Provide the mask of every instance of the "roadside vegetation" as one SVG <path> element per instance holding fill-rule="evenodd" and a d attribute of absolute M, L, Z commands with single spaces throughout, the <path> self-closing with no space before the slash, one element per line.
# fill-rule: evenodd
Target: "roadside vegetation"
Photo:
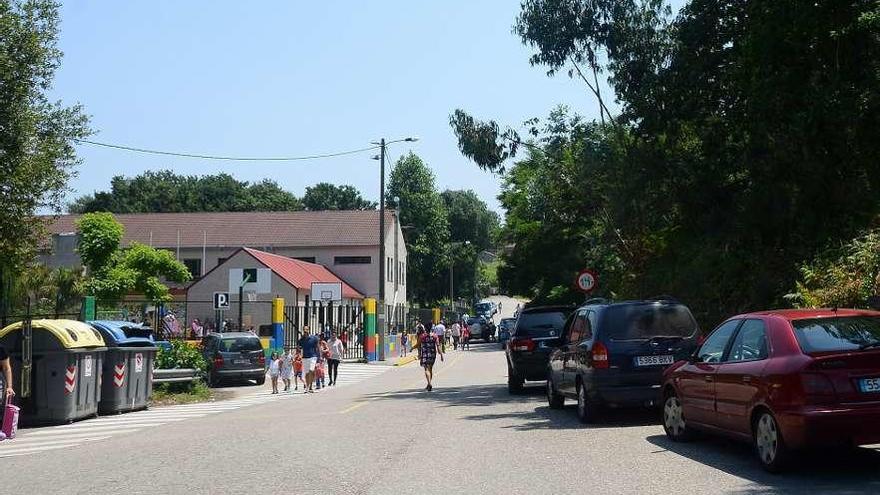
<path fill-rule="evenodd" d="M 498 276 L 502 290 L 542 301 L 573 302 L 583 299 L 572 287 L 577 270 L 590 266 L 600 274 L 598 295 L 632 299 L 670 293 L 689 304 L 705 327 L 743 310 L 800 305 L 865 305 L 864 296 L 876 293 L 877 255 L 871 231 L 880 214 L 880 6 L 874 1 L 800 3 L 690 1 L 676 14 L 661 0 L 585 1 L 526 0 L 514 24 L 514 33 L 532 50 L 531 64 L 551 74 L 566 74 L 582 85 L 595 103 L 593 119 L 564 106 L 551 111 L 548 117 L 509 127 L 456 110 L 449 119 L 463 153 L 482 168 L 500 174 L 504 183 L 500 199 L 506 215 L 500 242 L 507 247 Z"/>

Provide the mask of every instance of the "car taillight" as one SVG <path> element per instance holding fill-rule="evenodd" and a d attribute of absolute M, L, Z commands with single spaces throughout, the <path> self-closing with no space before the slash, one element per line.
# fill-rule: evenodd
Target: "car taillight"
<path fill-rule="evenodd" d="M 596 369 L 605 369 L 609 368 L 609 355 L 608 350 L 602 342 L 597 341 L 593 345 L 591 355 L 592 367 Z"/>
<path fill-rule="evenodd" d="M 515 339 L 510 342 L 510 347 L 512 351 L 524 352 L 529 351 L 533 351 L 535 348 L 535 342 L 530 339 Z"/>
<path fill-rule="evenodd" d="M 224 361 L 222 355 L 218 354 L 217 353 L 214 357 L 213 361 L 213 365 L 215 369 L 222 368 Z"/>
<path fill-rule="evenodd" d="M 805 396 L 806 402 L 811 404 L 832 402 L 836 400 L 836 393 L 832 383 L 826 375 L 819 373 L 801 373 L 801 382 Z"/>

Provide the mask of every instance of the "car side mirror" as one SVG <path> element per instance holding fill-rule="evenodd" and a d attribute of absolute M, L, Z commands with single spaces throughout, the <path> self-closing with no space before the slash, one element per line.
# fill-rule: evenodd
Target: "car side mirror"
<path fill-rule="evenodd" d="M 696 352 L 695 352 L 688 357 L 688 363 L 691 364 L 696 364 L 702 362 L 702 360 Z"/>

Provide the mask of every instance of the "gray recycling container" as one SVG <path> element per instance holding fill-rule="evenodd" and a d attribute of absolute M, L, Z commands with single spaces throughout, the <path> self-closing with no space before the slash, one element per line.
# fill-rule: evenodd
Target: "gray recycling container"
<path fill-rule="evenodd" d="M 103 363 L 103 380 L 99 410 L 100 414 L 114 414 L 148 408 L 152 393 L 152 372 L 157 351 L 151 329 L 138 324 L 122 321 L 102 321 L 88 321 L 88 323 L 100 332 L 107 346 L 107 351 Z"/>
<path fill-rule="evenodd" d="M 0 330 L 0 342 L 11 356 L 14 384 L 19 396 L 15 398 L 21 407 L 20 423 L 24 425 L 68 423 L 80 419 L 97 415 L 101 391 L 101 374 L 102 362 L 106 349 L 103 339 L 98 331 L 83 322 L 71 320 L 47 320 L 32 320 L 32 342 L 31 394 L 28 398 L 21 397 L 20 385 L 23 360 L 23 330 L 22 322 L 15 323 Z"/>

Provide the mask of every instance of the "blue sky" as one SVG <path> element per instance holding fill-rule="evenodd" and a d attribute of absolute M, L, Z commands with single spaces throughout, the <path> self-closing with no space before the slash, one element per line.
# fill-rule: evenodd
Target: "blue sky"
<path fill-rule="evenodd" d="M 371 2 L 113 1 L 67 1 L 63 8 L 60 47 L 65 53 L 52 95 L 66 103 L 81 102 L 92 118 L 95 140 L 146 148 L 221 155 L 292 156 L 360 148 L 381 137 L 419 136 L 420 141 L 411 146 L 433 169 L 440 189 L 473 189 L 496 210 L 500 179 L 479 169 L 459 154 L 447 117 L 456 107 L 503 123 L 518 124 L 527 118 L 545 116 L 553 106 L 564 104 L 589 117 L 596 117 L 595 105 L 583 86 L 564 75 L 548 79 L 542 68 L 528 66 L 529 51 L 510 30 L 519 8 L 519 1 L 375 1 Z M 226 172 L 248 182 L 268 177 L 300 196 L 308 185 L 322 181 L 354 185 L 370 198 L 378 198 L 378 164 L 366 154 L 308 162 L 280 163 L 217 162 L 143 155 L 84 146 L 78 149 L 83 161 L 68 198 L 108 188 L 111 176 L 165 168 L 190 175 Z M 395 160 L 411 147 L 407 142 L 388 149 Z"/>

